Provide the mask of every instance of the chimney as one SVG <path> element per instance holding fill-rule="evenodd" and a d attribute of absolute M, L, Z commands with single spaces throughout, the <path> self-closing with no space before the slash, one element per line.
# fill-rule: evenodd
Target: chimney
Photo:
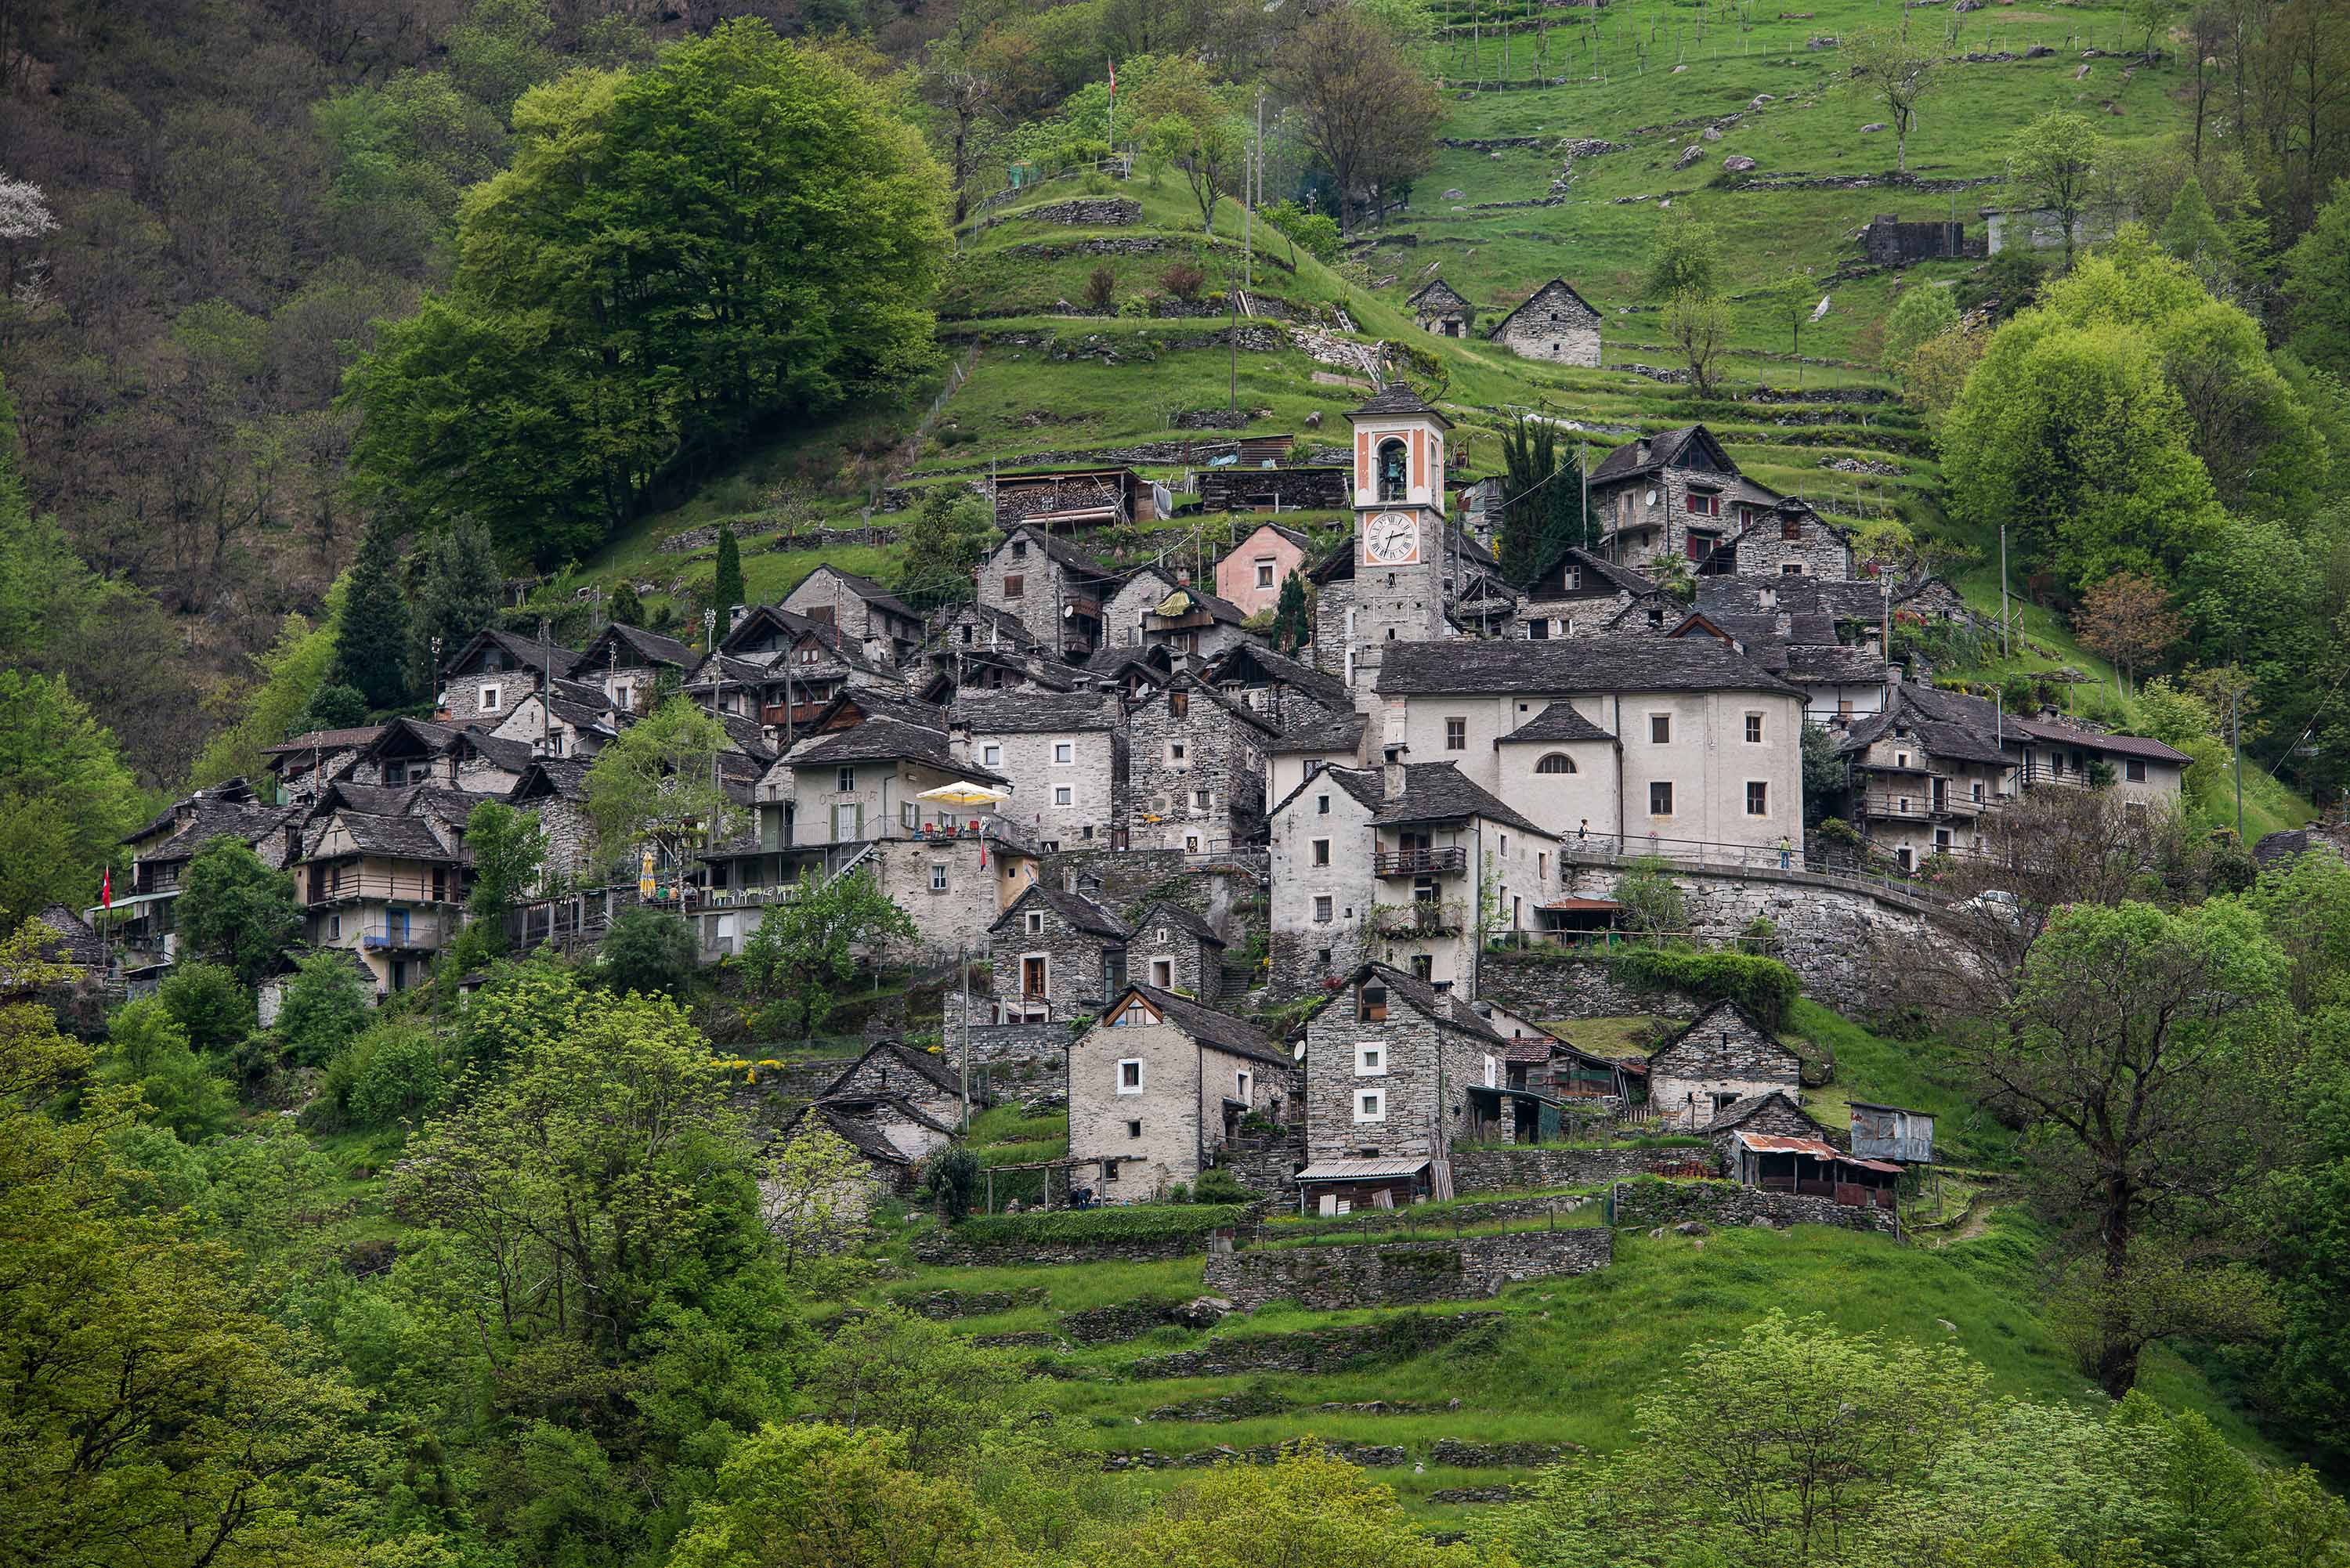
<path fill-rule="evenodd" d="M 1774 617 L 1774 628 L 1777 635 L 1783 638 L 1791 638 L 1794 630 L 1794 616 L 1792 611 L 1781 610 Z"/>
<path fill-rule="evenodd" d="M 1391 801 L 1400 798 L 1406 788 L 1406 768 L 1404 763 L 1391 758 L 1382 764 L 1383 798 Z"/>
<path fill-rule="evenodd" d="M 735 605 L 729 607 L 728 616 L 728 633 L 737 628 L 747 617 L 750 606 Z"/>

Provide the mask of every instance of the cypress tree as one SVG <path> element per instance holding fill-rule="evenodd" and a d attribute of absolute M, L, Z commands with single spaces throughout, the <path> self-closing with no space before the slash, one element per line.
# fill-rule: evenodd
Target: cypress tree
<path fill-rule="evenodd" d="M 613 593 L 608 602 L 608 618 L 611 622 L 641 629 L 645 628 L 645 609 L 633 581 L 624 579 Z"/>
<path fill-rule="evenodd" d="M 745 587 L 740 563 L 738 541 L 731 526 L 722 524 L 718 533 L 713 603 L 723 622 L 733 607 L 746 602 Z"/>
<path fill-rule="evenodd" d="M 1308 610 L 1302 576 L 1293 570 L 1284 579 L 1280 591 L 1272 628 L 1274 643 L 1283 652 L 1294 653 L 1309 639 Z"/>
<path fill-rule="evenodd" d="M 380 520 L 369 526 L 347 580 L 344 603 L 337 630 L 334 682 L 359 690 L 370 711 L 380 711 L 403 707 L 408 701 L 409 608 L 399 584 L 400 553 L 390 524 Z"/>
<path fill-rule="evenodd" d="M 503 573 L 485 526 L 472 518 L 462 518 L 427 550 L 419 589 L 419 607 L 413 631 L 414 688 L 423 691 L 436 678 L 430 639 L 437 636 L 442 639 L 442 659 L 451 658 L 479 631 L 495 624 L 504 597 Z"/>

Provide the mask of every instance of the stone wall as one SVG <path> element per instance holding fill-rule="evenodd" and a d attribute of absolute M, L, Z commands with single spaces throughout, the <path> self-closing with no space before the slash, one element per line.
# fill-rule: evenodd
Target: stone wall
<path fill-rule="evenodd" d="M 1899 1222 L 1894 1211 L 1870 1207 L 1845 1206 L 1825 1197 L 1764 1190 L 1725 1181 L 1657 1181 L 1620 1182 L 1610 1190 L 1610 1220 L 1617 1228 L 1642 1229 L 1697 1220 L 1718 1226 L 1807 1223 L 1899 1235 Z"/>
<path fill-rule="evenodd" d="M 1203 1276 L 1203 1289 L 1252 1312 L 1276 1300 L 1293 1300 L 1309 1310 L 1335 1311 L 1368 1305 L 1392 1306 L 1491 1297 L 1513 1282 L 1585 1273 L 1607 1267 L 1612 1261 L 1612 1231 L 1587 1228 L 1470 1237 L 1450 1241 L 1262 1249 L 1208 1257 Z"/>
<path fill-rule="evenodd" d="M 1404 1358 L 1461 1341 L 1482 1339 L 1498 1334 L 1504 1318 L 1500 1312 L 1478 1311 L 1442 1314 L 1413 1314 L 1357 1325 L 1279 1334 L 1219 1335 L 1200 1348 L 1139 1359 L 1126 1369 L 1128 1380 L 1213 1376 L 1261 1372 L 1321 1376 L 1381 1361 Z"/>
<path fill-rule="evenodd" d="M 1491 1201 L 1461 1203 L 1434 1215 L 1416 1206 L 1385 1210 L 1358 1208 L 1340 1220 L 1308 1220 L 1314 1234 L 1322 1234 L 1321 1226 L 1339 1225 L 1336 1237 L 1368 1236 L 1388 1230 L 1440 1231 L 1456 1226 L 1465 1229 L 1506 1222 L 1564 1218 L 1598 1199 L 1587 1196 L 1539 1196 L 1498 1199 Z M 1256 1233 L 1275 1241 L 1302 1228 L 1273 1220 Z"/>
<path fill-rule="evenodd" d="M 993 1292 L 927 1291 L 892 1296 L 895 1303 L 911 1314 L 936 1321 L 989 1315 L 1026 1307 L 1047 1305 L 1049 1298 L 1045 1287 L 1025 1287 L 1012 1291 Z"/>
<path fill-rule="evenodd" d="M 1649 1104 L 1659 1123 L 1687 1129 L 1700 1129 L 1712 1123 L 1718 1108 L 1733 1101 L 1779 1089 L 1794 1099 L 1799 1096 L 1802 1065 L 1799 1055 L 1752 1023 L 1738 1008 L 1723 1003 L 1708 1010 L 1684 1033 L 1649 1056 Z"/>
<path fill-rule="evenodd" d="M 1494 330 L 1492 340 L 1521 357 L 1552 363 L 1595 367 L 1601 363 L 1601 318 L 1564 289 L 1546 285 Z"/>
<path fill-rule="evenodd" d="M 1203 471 L 1198 477 L 1198 490 L 1205 513 L 1241 511 L 1275 504 L 1284 508 L 1344 509 L 1351 504 L 1351 470 L 1342 467 L 1251 469 L 1234 466 Z"/>
<path fill-rule="evenodd" d="M 1679 1164 L 1694 1158 L 1710 1161 L 1715 1158 L 1711 1150 L 1694 1147 L 1678 1149 L 1575 1149 L 1534 1147 L 1462 1151 L 1451 1157 L 1455 1190 L 1463 1197 L 1536 1188 L 1593 1185 L 1655 1173 L 1660 1164 Z M 1529 1199 L 1535 1206 L 1551 1200 Z"/>
<path fill-rule="evenodd" d="M 1985 239 L 1966 240 L 1962 223 L 1943 220 L 1902 222 L 1894 214 L 1878 214 L 1861 233 L 1862 251 L 1868 263 L 1880 265 L 1901 265 L 1929 259 L 1981 257 L 1987 254 Z"/>
<path fill-rule="evenodd" d="M 1055 1075 L 1065 1069 L 1072 1033 L 1066 1021 L 1044 1023 L 993 1024 L 974 1023 L 970 1030 L 970 1059 L 974 1068 L 1005 1069 L 1031 1063 L 1045 1063 Z M 962 1047 L 960 992 L 950 992 L 944 999 L 942 1048 L 949 1059 L 960 1063 Z M 974 993 L 972 1012 L 983 1019 L 986 1014 L 985 1000 Z"/>
<path fill-rule="evenodd" d="M 1796 567 L 1798 575 L 1831 581 L 1844 581 L 1853 578 L 1853 549 L 1846 538 L 1809 514 L 1793 517 L 1783 513 L 1767 513 L 1742 535 L 1736 547 L 1736 571 L 1742 576 L 1776 579 L 1788 575 L 1786 567 Z M 1789 540 L 1785 524 L 1794 521 L 1797 536 Z"/>
<path fill-rule="evenodd" d="M 1639 988 L 1620 976 L 1617 966 L 1599 954 L 1569 954 L 1537 947 L 1526 950 L 1489 952 L 1481 958 L 1480 993 L 1499 1006 L 1529 1020 L 1549 1021 L 1655 1014 L 1687 1017 L 1695 1013 L 1701 1004 L 1680 991 Z"/>
<path fill-rule="evenodd" d="M 992 983 L 994 998 L 1008 1018 L 1046 1012 L 1051 1022 L 1065 1023 L 1097 1012 L 1106 1002 L 1109 971 L 1122 962 L 1125 940 L 1078 929 L 1039 898 L 1010 912 L 1010 918 L 991 932 Z M 1045 959 L 1043 999 L 1024 994 L 1023 959 L 1041 956 Z M 1028 930 L 1028 917 L 1040 914 L 1042 930 Z"/>
<path fill-rule="evenodd" d="M 1175 690 L 1149 694 L 1129 711 L 1128 781 L 1124 824 L 1134 845 L 1183 851 L 1193 838 L 1201 851 L 1243 840 L 1263 819 L 1265 730 L 1196 682 L 1180 682 Z"/>
<path fill-rule="evenodd" d="M 1060 1316 L 1060 1331 L 1066 1337 L 1083 1346 L 1132 1340 L 1175 1321 L 1174 1313 L 1183 1304 L 1180 1301 L 1146 1298 L 1065 1313 Z"/>
<path fill-rule="evenodd" d="M 1135 199 L 1118 197 L 1082 197 L 1040 206 L 1013 215 L 1017 218 L 1044 223 L 1124 227 L 1141 222 L 1142 204 Z"/>
<path fill-rule="evenodd" d="M 917 1239 L 912 1249 L 917 1261 L 932 1265 L 991 1267 L 1010 1266 L 1071 1266 L 1097 1263 L 1160 1262 L 1198 1255 L 1207 1251 L 1208 1238 L 1204 1233 L 1123 1241 L 1044 1242 L 1025 1241 L 998 1244 L 965 1241 L 953 1234 L 931 1233 Z"/>
<path fill-rule="evenodd" d="M 1065 848 L 1040 857 L 1038 880 L 1047 887 L 1066 887 L 1069 876 L 1076 878 L 1078 890 L 1122 919 L 1149 901 L 1165 898 L 1215 920 L 1215 878 L 1191 875 L 1180 847 L 1171 850 L 1136 848 L 1121 851 L 1105 846 L 1095 848 Z"/>
<path fill-rule="evenodd" d="M 1287 1208 L 1295 1208 L 1299 1191 L 1294 1174 L 1306 1160 L 1303 1124 L 1291 1127 L 1279 1137 L 1245 1136 L 1224 1144 L 1214 1155 L 1212 1165 L 1230 1173 L 1246 1190 Z"/>

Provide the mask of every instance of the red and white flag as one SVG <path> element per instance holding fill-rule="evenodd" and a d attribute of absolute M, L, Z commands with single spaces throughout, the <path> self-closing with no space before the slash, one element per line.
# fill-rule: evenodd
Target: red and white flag
<path fill-rule="evenodd" d="M 111 903 L 110 882 L 110 867 L 104 871 L 101 895 L 103 907 L 110 911 Z"/>
<path fill-rule="evenodd" d="M 1114 59 L 1106 57 L 1108 67 L 1108 89 L 1110 98 L 1114 101 L 1117 86 Z"/>

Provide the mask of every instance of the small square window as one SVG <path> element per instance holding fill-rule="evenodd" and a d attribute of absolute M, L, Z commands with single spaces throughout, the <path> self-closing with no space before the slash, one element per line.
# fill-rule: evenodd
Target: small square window
<path fill-rule="evenodd" d="M 1329 923 L 1333 918 L 1333 898 L 1328 896 L 1317 896 L 1314 901 L 1314 919 L 1316 923 Z"/>
<path fill-rule="evenodd" d="M 1367 1090 L 1358 1092 L 1354 1120 L 1358 1124 L 1382 1122 L 1384 1118 L 1384 1096 L 1382 1091 Z"/>
<path fill-rule="evenodd" d="M 1138 1119 L 1130 1119 L 1126 1123 L 1128 1135 L 1130 1139 L 1139 1139 L 1142 1135 L 1142 1122 Z"/>
<path fill-rule="evenodd" d="M 1366 985 L 1360 991 L 1358 1001 L 1358 1019 L 1365 1022 L 1382 1022 L 1388 1018 L 1388 994 L 1384 986 Z"/>
<path fill-rule="evenodd" d="M 1168 750 L 1170 762 L 1183 762 L 1187 756 L 1187 744 L 1181 742 L 1171 742 Z"/>
<path fill-rule="evenodd" d="M 1790 519 L 1783 521 L 1781 535 L 1783 542 L 1799 542 L 1803 536 L 1802 524 L 1797 520 Z"/>
<path fill-rule="evenodd" d="M 983 747 L 982 762 L 984 766 L 993 768 L 1001 766 L 1003 759 L 1003 747 L 999 744 L 988 744 Z"/>
<path fill-rule="evenodd" d="M 1780 575 L 1787 576 L 1802 576 L 1805 574 L 1805 567 L 1800 563 L 1783 563 Z"/>
<path fill-rule="evenodd" d="M 948 889 L 948 866 L 943 863 L 931 863 L 930 869 L 930 887 L 932 891 L 942 892 Z"/>
<path fill-rule="evenodd" d="M 2126 760 L 2125 766 L 2125 775 L 2126 782 L 2137 783 L 2145 783 L 2147 775 L 2146 763 L 2142 760 Z"/>
<path fill-rule="evenodd" d="M 1749 781 L 1745 787 L 1745 802 L 1747 815 L 1761 816 L 1768 815 L 1768 784 L 1760 781 Z"/>
<path fill-rule="evenodd" d="M 1452 751 L 1466 750 L 1466 718 L 1453 717 L 1446 719 L 1446 749 Z"/>
<path fill-rule="evenodd" d="M 1650 714 L 1649 722 L 1651 742 L 1655 744 L 1669 744 L 1671 740 L 1672 722 L 1670 714 Z"/>
<path fill-rule="evenodd" d="M 1043 930 L 1043 916 L 1041 912 L 1030 911 L 1025 915 L 1025 929 L 1028 934 L 1041 934 Z"/>
<path fill-rule="evenodd" d="M 1057 765 L 1074 764 L 1074 742 L 1055 742 L 1054 751 L 1054 763 Z"/>
<path fill-rule="evenodd" d="M 1331 864 L 1330 856 L 1331 841 L 1327 839 L 1316 839 L 1312 842 L 1312 865 L 1318 867 L 1326 867 Z"/>
<path fill-rule="evenodd" d="M 1208 790 L 1193 791 L 1192 799 L 1193 809 L 1203 812 L 1211 809 L 1212 792 Z"/>
<path fill-rule="evenodd" d="M 1025 560 L 1028 551 L 1028 545 L 1026 540 L 1014 540 L 1011 545 L 1011 558 L 1017 560 Z"/>
<path fill-rule="evenodd" d="M 1330 949 L 1321 949 L 1316 950 L 1316 960 L 1317 963 L 1326 966 L 1333 961 L 1334 950 Z"/>
<path fill-rule="evenodd" d="M 1169 711 L 1171 716 L 1180 718 L 1188 715 L 1189 692 L 1176 691 L 1169 694 Z"/>
<path fill-rule="evenodd" d="M 1357 1076 L 1372 1076 L 1386 1075 L 1386 1060 L 1383 1044 L 1377 1042 L 1365 1042 L 1357 1044 L 1356 1072 Z"/>
<path fill-rule="evenodd" d="M 1653 782 L 1649 786 L 1649 814 L 1653 816 L 1670 816 L 1673 811 L 1673 784 L 1669 782 Z"/>
<path fill-rule="evenodd" d="M 1744 738 L 1747 743 L 1759 745 L 1763 740 L 1763 716 L 1758 713 L 1749 713 L 1744 716 Z"/>
<path fill-rule="evenodd" d="M 1010 574 L 1003 578 L 1003 597 L 1008 599 L 1015 599 L 1023 597 L 1024 594 L 1024 576 L 1021 574 Z"/>
<path fill-rule="evenodd" d="M 1274 587 L 1274 563 L 1270 560 L 1260 560 L 1255 563 L 1255 587 L 1260 589 Z"/>
<path fill-rule="evenodd" d="M 1316 796 L 1316 815 L 1328 815 L 1330 807 L 1330 797 L 1326 794 Z"/>
<path fill-rule="evenodd" d="M 1139 1059 L 1125 1059 L 1118 1063 L 1117 1092 L 1121 1095 L 1139 1094 L 1143 1088 L 1142 1062 Z"/>
<path fill-rule="evenodd" d="M 484 684 L 478 689 L 478 705 L 482 711 L 498 711 L 502 702 L 502 689 L 494 684 Z"/>
<path fill-rule="evenodd" d="M 1073 805 L 1073 786 L 1055 786 L 1054 793 L 1053 805 L 1058 808 Z"/>

